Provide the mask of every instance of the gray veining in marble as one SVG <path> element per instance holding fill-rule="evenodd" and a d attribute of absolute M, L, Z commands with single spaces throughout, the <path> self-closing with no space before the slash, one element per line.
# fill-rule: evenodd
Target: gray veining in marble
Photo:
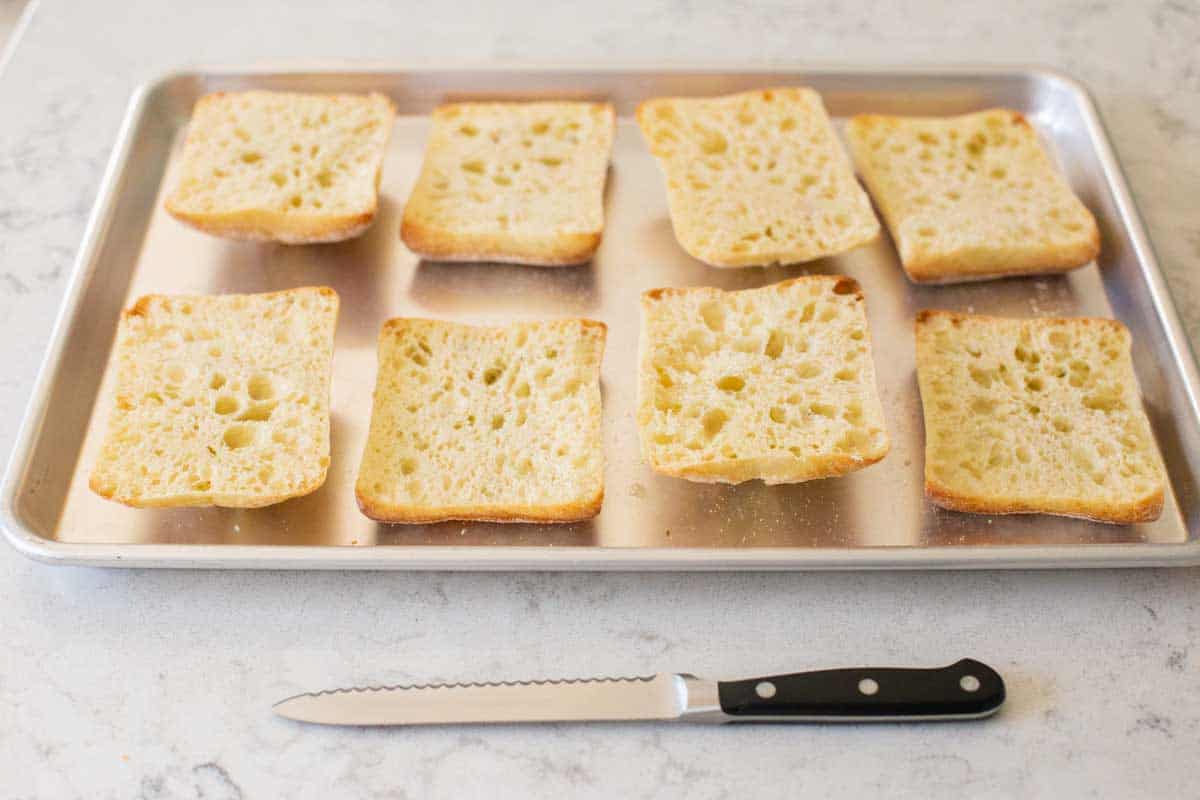
<path fill-rule="evenodd" d="M 57 569 L 35 564 L 0 546 L 0 796 L 21 798 L 482 797 L 1182 797 L 1199 795 L 1193 766 L 1200 741 L 1200 571 L 930 574 L 464 575 L 201 573 Z M 1193 2 L 940 3 L 916 0 L 860 13 L 843 1 L 734 3 L 713 7 L 689 0 L 558 4 L 513 0 L 504 3 L 248 2 L 102 4 L 44 0 L 0 77 L 0 340 L 6 368 L 0 376 L 0 454 L 12 443 L 125 102 L 137 82 L 185 63 L 357 58 L 412 61 L 654 61 L 1044 63 L 1074 73 L 1095 92 L 1193 339 L 1200 337 L 1200 157 L 1200 6 Z M 658 726 L 340 730 L 305 728 L 272 718 L 269 703 L 298 690 L 350 683 L 495 679 L 682 670 L 728 677 L 861 662 L 933 664 L 966 655 L 991 662 L 1009 678 L 1011 703 L 990 723 L 952 726 L 710 729 Z"/>

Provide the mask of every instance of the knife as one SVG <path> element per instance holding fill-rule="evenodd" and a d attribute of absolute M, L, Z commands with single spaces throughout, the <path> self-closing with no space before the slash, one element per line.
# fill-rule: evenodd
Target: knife
<path fill-rule="evenodd" d="M 276 715 L 308 723 L 360 726 L 609 721 L 663 721 L 705 723 L 778 722 L 874 722 L 972 720 L 994 715 L 1006 698 L 1002 676 L 981 662 L 965 659 L 943 668 L 859 668 L 824 670 L 720 682 L 683 674 L 661 673 L 645 677 L 599 678 L 347 688 L 294 695 L 274 705 Z"/>

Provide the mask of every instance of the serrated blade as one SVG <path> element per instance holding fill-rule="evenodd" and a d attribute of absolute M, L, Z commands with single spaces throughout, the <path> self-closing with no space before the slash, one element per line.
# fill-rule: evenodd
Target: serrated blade
<path fill-rule="evenodd" d="M 276 714 L 293 720 L 322 724 L 372 726 L 381 725 L 425 725 L 430 724 L 577 721 L 668 720 L 680 718 L 687 704 L 687 690 L 682 676 L 664 673 L 651 676 L 534 681 L 350 688 L 296 695 L 274 705 Z"/>

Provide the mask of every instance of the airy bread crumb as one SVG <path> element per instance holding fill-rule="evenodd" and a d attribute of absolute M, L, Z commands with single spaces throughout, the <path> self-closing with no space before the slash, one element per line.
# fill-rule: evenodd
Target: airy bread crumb
<path fill-rule="evenodd" d="M 750 290 L 727 292 L 712 288 L 658 289 L 643 293 L 638 409 L 642 453 L 654 470 L 695 481 L 734 483 L 758 478 L 771 485 L 846 474 L 881 460 L 890 447 L 877 392 L 863 294 L 852 279 L 834 276 L 809 276 Z"/>
<path fill-rule="evenodd" d="M 368 228 L 377 212 L 377 192 L 383 158 L 395 114 L 393 103 L 382 95 L 326 95 L 260 91 L 208 94 L 196 103 L 184 147 L 178 183 L 164 205 L 178 219 L 208 233 L 229 238 L 298 244 L 337 241 L 356 237 Z"/>
<path fill-rule="evenodd" d="M 909 278 L 917 282 L 957 282 L 1016 275 L 1061 272 L 1084 266 L 1099 254 L 1099 233 L 1094 219 L 1057 171 L 1028 121 L 1016 111 L 996 109 L 956 117 L 938 118 L 861 115 L 850 119 L 846 135 L 860 172 L 887 223 Z"/>
<path fill-rule="evenodd" d="M 117 374 L 115 398 L 102 448 L 90 478 L 90 487 L 100 495 L 132 506 L 196 506 L 259 507 L 309 493 L 323 485 L 329 461 L 329 400 L 334 329 L 338 312 L 338 297 L 332 289 L 321 287 L 262 294 L 205 296 L 145 296 L 122 315 L 116 344 Z"/>
<path fill-rule="evenodd" d="M 916 321 L 918 379 L 924 411 L 926 440 L 925 489 L 932 502 L 949 509 L 993 514 L 1042 512 L 1114 523 L 1149 521 L 1159 517 L 1164 503 L 1165 474 L 1141 400 L 1130 354 L 1130 335 L 1121 322 L 1105 319 L 1011 319 L 922 310 Z"/>
<path fill-rule="evenodd" d="M 599 246 L 604 225 L 603 195 L 614 129 L 614 113 L 610 104 L 577 102 L 455 103 L 435 109 L 421 173 L 405 208 L 400 235 L 410 250 L 425 258 L 446 261 L 495 261 L 547 266 L 579 264 L 588 261 Z"/>
<path fill-rule="evenodd" d="M 384 324 L 379 341 L 379 368 L 369 433 L 355 490 L 362 513 L 383 522 L 424 523 L 455 519 L 506 522 L 569 522 L 591 518 L 599 512 L 604 494 L 599 372 L 606 335 L 604 323 L 580 319 L 516 324 L 499 329 L 420 319 L 393 319 Z"/>
<path fill-rule="evenodd" d="M 657 98 L 638 107 L 637 119 L 650 148 L 666 175 L 671 219 L 677 240 L 690 255 L 714 267 L 743 267 L 804 262 L 842 252 L 877 239 L 880 227 L 865 193 L 857 181 L 818 94 L 807 88 L 776 88 L 712 98 Z"/>

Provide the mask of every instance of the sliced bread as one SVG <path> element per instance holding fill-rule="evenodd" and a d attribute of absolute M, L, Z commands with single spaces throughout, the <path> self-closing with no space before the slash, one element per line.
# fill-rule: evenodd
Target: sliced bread
<path fill-rule="evenodd" d="M 755 91 L 714 98 L 659 98 L 642 103 L 636 112 L 639 126 L 666 175 L 670 215 L 678 243 L 692 256 L 715 267 L 742 267 L 802 262 L 836 254 L 877 239 L 880 225 L 835 133 L 818 93 L 802 87 Z"/>
<path fill-rule="evenodd" d="M 569 522 L 591 518 L 599 512 L 603 496 L 603 466 L 599 372 L 606 335 L 604 323 L 581 319 L 516 324 L 503 328 L 487 328 L 420 319 L 393 319 L 384 324 L 379 340 L 379 367 L 370 427 L 356 486 L 358 504 L 366 516 L 383 522 L 424 523 L 455 519 L 503 522 Z"/>
<path fill-rule="evenodd" d="M 957 117 L 925 118 L 861 115 L 850 119 L 846 134 L 859 171 L 885 219 L 910 279 L 916 282 L 958 282 L 1015 275 L 1060 272 L 1086 265 L 1099 254 L 1099 233 L 1094 219 L 1057 171 L 1028 121 L 1017 111 L 996 109 Z"/>
<path fill-rule="evenodd" d="M 330 288 L 304 288 L 266 294 L 207 296 L 144 296 L 121 317 L 116 345 L 115 400 L 102 447 L 90 478 L 90 488 L 104 497 L 133 506 L 199 506 L 258 507 L 310 493 L 323 484 L 329 462 L 329 400 L 333 341 L 339 298 Z"/>
<path fill-rule="evenodd" d="M 637 418 L 643 456 L 655 471 L 700 482 L 737 483 L 757 478 L 771 485 L 846 474 L 881 460 L 890 447 L 876 386 L 863 295 L 854 280 L 833 275 L 796 278 L 758 289 L 728 292 L 712 288 L 656 289 L 643 294 Z"/>
<path fill-rule="evenodd" d="M 609 104 L 580 102 L 489 102 L 451 104 L 435 109 L 421 173 L 404 210 L 401 235 L 408 248 L 424 258 L 446 261 L 497 261 L 546 266 L 569 265 L 589 261 L 599 245 L 604 225 L 603 195 L 614 130 L 614 112 Z"/>
<path fill-rule="evenodd" d="M 382 95 L 327 95 L 261 91 L 208 94 L 196 103 L 181 158 L 178 182 L 164 205 L 175 218 L 211 234 L 235 239 L 264 240 L 295 244 L 338 241 L 358 236 L 372 223 L 378 207 L 377 192 L 383 158 L 395 114 L 393 103 Z"/>
<path fill-rule="evenodd" d="M 1132 365 L 1129 333 L 1121 323 L 1106 319 L 1010 319 L 923 310 L 916 321 L 918 379 L 924 411 L 926 442 L 925 478 L 927 495 L 938 505 L 954 510 L 993 514 L 1043 512 L 1113 523 L 1148 521 L 1160 516 L 1164 500 L 1165 474 L 1140 396 Z"/>

